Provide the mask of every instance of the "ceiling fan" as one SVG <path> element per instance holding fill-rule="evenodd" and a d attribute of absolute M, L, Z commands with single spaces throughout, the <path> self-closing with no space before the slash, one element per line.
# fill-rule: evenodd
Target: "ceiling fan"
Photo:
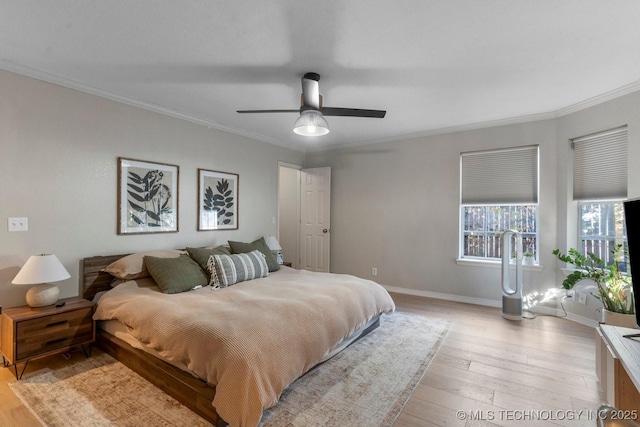
<path fill-rule="evenodd" d="M 299 118 L 295 122 L 293 131 L 299 135 L 308 136 L 319 136 L 329 133 L 329 125 L 323 116 L 345 116 L 354 117 L 385 118 L 386 110 L 378 110 L 347 108 L 325 107 L 322 104 L 322 97 L 319 92 L 319 85 L 320 75 L 317 73 L 310 72 L 303 75 L 302 80 L 302 88 L 301 105 L 300 109 L 264 110 L 237 110 L 238 113 L 300 113 Z"/>

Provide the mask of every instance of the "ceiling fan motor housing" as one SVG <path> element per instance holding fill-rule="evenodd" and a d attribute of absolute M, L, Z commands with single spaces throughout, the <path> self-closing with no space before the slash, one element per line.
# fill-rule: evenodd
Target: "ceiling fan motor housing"
<path fill-rule="evenodd" d="M 317 73 L 311 72 L 309 72 L 304 74 L 303 79 L 308 79 L 318 81 L 320 80 L 320 75 Z"/>

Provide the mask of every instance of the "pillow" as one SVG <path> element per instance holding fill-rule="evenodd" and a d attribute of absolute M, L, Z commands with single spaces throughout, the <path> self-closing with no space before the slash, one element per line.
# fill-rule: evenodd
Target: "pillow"
<path fill-rule="evenodd" d="M 207 276 L 197 263 L 186 254 L 182 254 L 177 258 L 162 258 L 151 256 L 144 256 L 144 262 L 149 272 L 163 293 L 171 294 L 183 292 L 190 290 L 197 286 L 207 286 Z"/>
<path fill-rule="evenodd" d="M 151 256 L 163 258 L 176 258 L 185 253 L 184 251 L 174 250 L 160 250 L 158 251 L 150 251 L 135 253 L 124 257 L 117 260 L 105 267 L 103 271 L 110 273 L 113 276 L 120 279 L 129 280 L 137 279 L 147 277 L 150 275 L 145 266 L 144 259 L 145 256 Z"/>
<path fill-rule="evenodd" d="M 269 248 L 263 237 L 250 243 L 237 242 L 233 241 L 228 241 L 230 247 L 233 253 L 237 254 L 244 253 L 248 253 L 253 251 L 258 250 L 264 254 L 266 259 L 267 264 L 270 272 L 273 272 L 279 270 L 280 266 L 277 261 L 277 258 Z"/>
<path fill-rule="evenodd" d="M 188 247 L 186 248 L 188 253 L 200 266 L 203 270 L 208 271 L 212 273 L 213 272 L 208 270 L 208 262 L 211 255 L 230 255 L 231 253 L 226 247 L 222 246 L 219 246 L 211 248 L 192 248 Z"/>
<path fill-rule="evenodd" d="M 212 277 L 213 281 L 212 286 L 215 288 L 222 288 L 227 287 L 239 282 L 268 276 L 269 270 L 264 255 L 261 251 L 256 250 L 248 253 L 229 255 L 212 255 L 209 262 L 210 268 L 213 273 Z"/>

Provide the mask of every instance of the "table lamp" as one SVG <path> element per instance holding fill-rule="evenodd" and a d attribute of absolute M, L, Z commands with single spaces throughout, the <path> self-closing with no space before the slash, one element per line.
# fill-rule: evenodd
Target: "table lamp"
<path fill-rule="evenodd" d="M 59 296 L 59 288 L 55 285 L 53 285 L 49 282 L 56 282 L 70 278 L 70 275 L 55 255 L 51 254 L 43 254 L 30 257 L 12 281 L 12 284 L 19 285 L 37 285 L 30 288 L 26 294 L 26 301 L 29 306 L 34 307 L 42 307 L 55 304 Z"/>
<path fill-rule="evenodd" d="M 271 251 L 276 253 L 277 260 L 278 264 L 283 264 L 283 256 L 281 251 L 282 249 L 279 243 L 275 237 L 276 236 L 268 236 L 265 240 L 267 244 L 267 245 Z"/>

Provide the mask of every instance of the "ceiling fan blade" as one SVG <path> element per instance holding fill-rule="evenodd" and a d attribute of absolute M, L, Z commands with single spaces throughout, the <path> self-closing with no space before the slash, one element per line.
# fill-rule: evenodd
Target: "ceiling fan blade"
<path fill-rule="evenodd" d="M 300 113 L 300 109 L 292 109 L 286 110 L 283 109 L 279 110 L 237 110 L 237 113 L 288 113 Z"/>
<path fill-rule="evenodd" d="M 303 107 L 307 107 L 311 109 L 320 110 L 320 105 L 319 81 L 320 77 L 318 73 L 306 73 L 302 78 L 302 89 Z"/>
<path fill-rule="evenodd" d="M 380 118 L 384 118 L 386 114 L 386 110 L 377 110 L 363 109 L 345 108 L 323 107 L 320 110 L 324 116 L 338 116 L 361 117 Z"/>

